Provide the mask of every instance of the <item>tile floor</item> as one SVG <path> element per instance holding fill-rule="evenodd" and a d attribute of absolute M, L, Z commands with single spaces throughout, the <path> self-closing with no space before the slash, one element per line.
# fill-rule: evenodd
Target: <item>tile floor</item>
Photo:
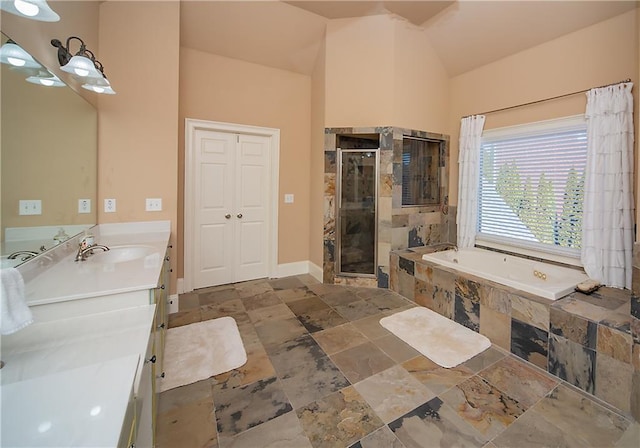
<path fill-rule="evenodd" d="M 379 318 L 416 305 L 392 291 L 321 284 L 308 275 L 271 280 L 261 280 L 200 290 L 180 296 L 180 312 L 170 315 L 170 328 L 224 316 L 236 318 L 249 360 L 237 370 L 161 393 L 158 401 L 157 442 L 158 448 L 197 447 L 296 448 L 315 447 L 399 448 L 467 446 L 488 447 L 640 447 L 640 425 L 605 407 L 567 384 L 495 346 L 454 369 L 442 369 L 380 326 Z"/>

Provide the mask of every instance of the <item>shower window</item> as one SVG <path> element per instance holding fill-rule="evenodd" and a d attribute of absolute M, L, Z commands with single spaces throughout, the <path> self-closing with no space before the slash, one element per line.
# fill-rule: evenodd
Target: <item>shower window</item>
<path fill-rule="evenodd" d="M 402 206 L 417 206 L 434 205 L 439 203 L 440 187 L 439 177 L 440 155 L 441 141 L 404 137 L 403 142 L 402 165 Z"/>

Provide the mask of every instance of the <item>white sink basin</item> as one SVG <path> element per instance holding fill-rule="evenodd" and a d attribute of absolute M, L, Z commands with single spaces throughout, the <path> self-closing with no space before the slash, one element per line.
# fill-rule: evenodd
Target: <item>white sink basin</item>
<path fill-rule="evenodd" d="M 100 249 L 96 249 L 93 254 L 87 260 L 92 262 L 109 264 L 126 262 L 139 259 L 158 252 L 154 247 L 149 246 L 129 245 L 124 245 L 122 246 L 111 246 L 109 251 L 100 251 Z"/>

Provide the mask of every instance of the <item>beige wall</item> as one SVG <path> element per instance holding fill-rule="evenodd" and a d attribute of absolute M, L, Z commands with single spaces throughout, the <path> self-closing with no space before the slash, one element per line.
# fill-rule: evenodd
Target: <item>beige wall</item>
<path fill-rule="evenodd" d="M 459 126 L 462 116 L 525 103 L 620 81 L 629 78 L 635 83 L 634 94 L 636 106 L 638 101 L 638 39 L 636 33 L 636 10 L 624 14 L 503 59 L 451 79 L 451 159 L 453 167 L 457 166 Z M 584 113 L 586 102 L 585 94 L 579 94 L 560 100 L 550 101 L 535 105 L 487 115 L 485 129 Z M 450 183 L 450 204 L 456 204 L 458 193 L 458 171 L 453 169 Z"/>
<path fill-rule="evenodd" d="M 184 177 L 184 119 L 188 118 L 268 127 L 280 129 L 279 203 L 278 218 L 278 260 L 279 264 L 309 260 L 309 200 L 311 88 L 311 78 L 307 76 L 201 52 L 183 47 L 180 53 L 180 81 L 179 196 L 180 200 L 178 215 L 183 216 Z M 285 204 L 283 198 L 286 193 L 293 193 L 296 201 L 292 204 Z M 179 263 L 179 276 L 183 275 L 183 263 Z M 180 235 L 184 232 L 181 217 Z M 178 246 L 183 247 L 181 238 Z"/>
<path fill-rule="evenodd" d="M 325 127 L 352 127 L 393 125 L 394 103 L 394 67 L 393 63 L 394 45 L 394 31 L 395 21 L 389 16 L 380 15 L 349 19 L 338 19 L 329 21 L 326 33 L 326 58 Z"/>
<path fill-rule="evenodd" d="M 323 266 L 323 249 L 324 219 L 323 215 L 324 183 L 324 128 L 325 106 L 325 45 L 321 49 L 312 74 L 311 107 L 311 143 L 310 166 L 310 197 L 309 201 L 310 217 L 309 250 L 309 260 L 322 270 Z"/>
<path fill-rule="evenodd" d="M 396 20 L 395 25 L 394 53 L 393 114 L 391 124 L 406 128 L 444 134 L 448 134 L 449 94 L 449 76 L 423 30 L 404 21 Z"/>
<path fill-rule="evenodd" d="M 116 95 L 101 95 L 99 99 L 99 153 L 98 204 L 102 204 L 104 198 L 115 198 L 117 202 L 117 213 L 104 213 L 100 205 L 98 217 L 99 223 L 162 220 L 171 220 L 173 248 L 171 256 L 176 261 L 177 249 L 177 169 L 178 123 L 179 25 L 179 3 L 175 1 L 141 2 L 106 1 L 100 5 L 100 58 Z M 162 198 L 164 209 L 160 212 L 145 212 L 145 198 Z M 171 291 L 175 291 L 175 268 Z"/>

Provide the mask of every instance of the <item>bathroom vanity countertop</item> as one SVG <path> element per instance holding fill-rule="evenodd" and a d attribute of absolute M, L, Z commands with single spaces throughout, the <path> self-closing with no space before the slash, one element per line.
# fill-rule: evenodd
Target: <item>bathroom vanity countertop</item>
<path fill-rule="evenodd" d="M 3 413 L 2 420 L 2 446 L 117 446 L 131 394 L 137 391 L 140 379 L 136 379 L 136 372 L 141 371 L 154 319 L 155 305 L 144 306 L 45 322 L 37 322 L 16 333 L 2 337 L 2 358 L 6 365 L 0 371 Z"/>
<path fill-rule="evenodd" d="M 25 278 L 25 292 L 27 304 L 31 306 L 131 292 L 156 288 L 163 264 L 165 253 L 170 236 L 170 225 L 168 221 L 114 224 L 100 224 L 91 229 L 96 244 L 108 246 L 111 250 L 106 252 L 96 249 L 94 254 L 88 257 L 86 261 L 75 261 L 79 237 L 64 243 L 53 249 L 58 252 L 49 255 L 50 262 L 45 254 L 36 259 L 18 267 Z"/>

